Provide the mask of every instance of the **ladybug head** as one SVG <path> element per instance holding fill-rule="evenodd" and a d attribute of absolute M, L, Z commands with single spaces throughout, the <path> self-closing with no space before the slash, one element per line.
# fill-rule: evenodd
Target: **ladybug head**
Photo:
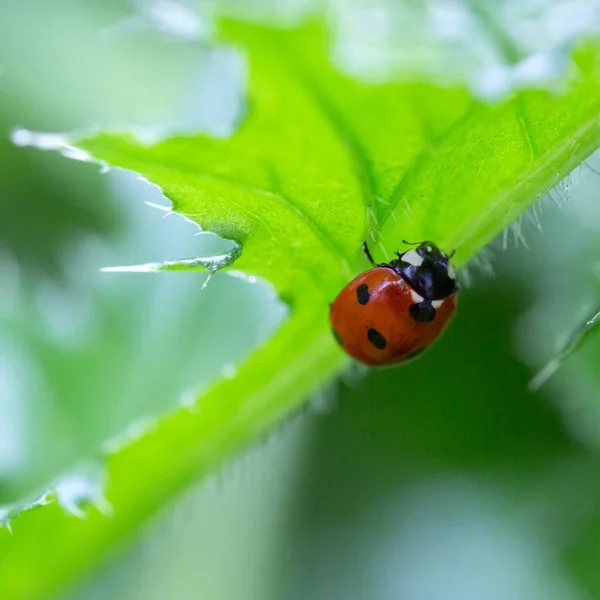
<path fill-rule="evenodd" d="M 445 298 L 455 293 L 458 289 L 453 268 L 449 260 L 449 256 L 433 243 L 428 241 L 418 243 L 417 247 L 401 253 L 397 253 L 398 259 L 390 262 L 389 266 L 393 269 L 420 295 L 429 300 L 437 300 Z"/>

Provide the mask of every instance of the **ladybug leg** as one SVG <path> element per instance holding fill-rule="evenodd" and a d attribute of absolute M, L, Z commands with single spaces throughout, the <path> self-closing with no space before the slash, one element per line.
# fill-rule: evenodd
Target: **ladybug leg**
<path fill-rule="evenodd" d="M 376 265 L 373 259 L 367 244 L 366 240 L 364 241 L 363 242 L 363 251 L 366 257 L 372 265 Z"/>
<path fill-rule="evenodd" d="M 386 263 L 375 263 L 374 259 L 373 259 L 369 249 L 366 241 L 363 241 L 363 251 L 366 257 L 373 266 L 378 267 L 387 267 L 390 266 Z"/>

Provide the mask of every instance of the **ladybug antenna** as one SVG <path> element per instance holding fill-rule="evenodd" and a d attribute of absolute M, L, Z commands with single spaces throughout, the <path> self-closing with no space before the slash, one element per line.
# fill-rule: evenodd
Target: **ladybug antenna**
<path fill-rule="evenodd" d="M 426 243 L 422 241 L 416 242 L 409 242 L 405 240 L 402 240 L 402 242 L 406 245 L 419 245 L 424 243 Z"/>

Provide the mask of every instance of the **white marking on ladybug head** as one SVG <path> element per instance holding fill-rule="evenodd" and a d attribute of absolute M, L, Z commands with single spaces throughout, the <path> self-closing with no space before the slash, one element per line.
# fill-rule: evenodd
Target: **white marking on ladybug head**
<path fill-rule="evenodd" d="M 449 262 L 447 269 L 447 273 L 449 278 L 454 280 L 456 277 L 455 271 L 452 265 Z"/>
<path fill-rule="evenodd" d="M 421 302 L 425 299 L 421 296 L 413 289 L 412 291 L 411 289 L 411 295 L 414 303 L 417 304 L 421 303 Z"/>
<path fill-rule="evenodd" d="M 414 266 L 418 267 L 422 265 L 424 259 L 413 249 L 410 249 L 402 255 L 402 260 L 407 263 Z"/>
<path fill-rule="evenodd" d="M 438 309 L 443 304 L 444 300 L 443 299 L 441 300 L 436 300 L 431 302 L 432 306 L 436 309 Z"/>

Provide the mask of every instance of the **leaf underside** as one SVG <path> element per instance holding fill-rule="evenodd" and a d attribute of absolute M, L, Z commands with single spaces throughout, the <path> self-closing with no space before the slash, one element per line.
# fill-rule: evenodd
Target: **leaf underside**
<path fill-rule="evenodd" d="M 176 210 L 204 228 L 240 244 L 241 256 L 229 267 L 270 281 L 290 308 L 290 316 L 274 336 L 239 367 L 235 378 L 219 380 L 199 398 L 194 410 L 176 410 L 140 439 L 106 457 L 108 480 L 107 498 L 115 511 L 111 520 L 92 510 L 85 521 L 66 517 L 57 503 L 25 514 L 14 524 L 15 537 L 0 533 L 0 597 L 40 597 L 85 569 L 198 475 L 207 472 L 297 406 L 349 363 L 329 333 L 327 305 L 349 279 L 368 266 L 361 252 L 361 240 L 370 239 L 375 260 L 387 260 L 403 239 L 432 239 L 446 250 L 455 248 L 457 265 L 463 265 L 528 207 L 597 148 L 600 138 L 600 54 L 594 45 L 578 49 L 575 58 L 581 67 L 562 96 L 542 91 L 523 91 L 499 105 L 481 105 L 464 89 L 442 89 L 426 83 L 361 84 L 335 72 L 326 59 L 326 40 L 318 22 L 285 32 L 236 22 L 222 23 L 223 41 L 239 46 L 248 57 L 250 74 L 247 114 L 235 135 L 225 140 L 199 136 L 171 138 L 148 147 L 129 135 L 101 134 L 71 142 L 106 164 L 136 171 L 161 188 Z"/>

